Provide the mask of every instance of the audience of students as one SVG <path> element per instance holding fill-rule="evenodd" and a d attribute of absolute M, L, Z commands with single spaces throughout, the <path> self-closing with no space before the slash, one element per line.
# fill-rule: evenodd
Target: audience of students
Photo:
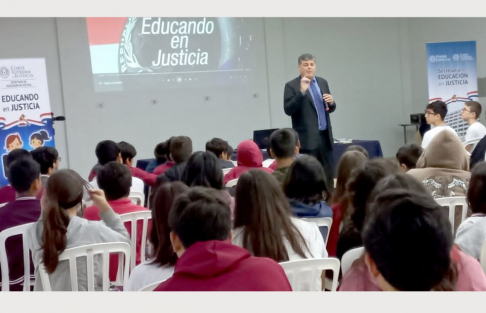
<path fill-rule="evenodd" d="M 40 201 L 36 197 L 39 193 L 41 189 L 40 174 L 40 168 L 39 164 L 29 157 L 15 159 L 8 167 L 8 179 L 11 186 L 15 192 L 15 200 L 9 202 L 2 208 L 0 208 L 0 232 L 10 228 L 37 221 L 41 213 Z M 9 272 L 9 279 L 7 279 L 11 291 L 19 291 L 23 290 L 24 274 L 23 249 L 22 238 L 18 236 L 7 239 L 5 246 L 7 253 Z M 2 277 L 0 272 L 0 291 Z M 33 269 L 31 266 L 31 273 Z"/>
<path fill-rule="evenodd" d="M 400 168 L 392 161 L 384 159 L 373 159 L 366 162 L 363 168 L 358 168 L 353 172 L 353 176 L 350 180 L 347 187 L 349 200 L 346 214 L 343 218 L 344 225 L 339 235 L 336 251 L 336 256 L 341 260 L 345 252 L 354 248 L 362 246 L 362 239 L 361 234 L 366 214 L 366 204 L 373 188 L 380 179 L 391 174 L 397 174 Z"/>
<path fill-rule="evenodd" d="M 118 143 L 120 148 L 122 159 L 122 163 L 126 165 L 130 171 L 133 177 L 136 177 L 142 180 L 146 185 L 150 186 L 154 186 L 156 182 L 157 175 L 149 173 L 143 170 L 133 166 L 134 159 L 137 153 L 137 152 L 134 146 L 124 141 Z"/>
<path fill-rule="evenodd" d="M 261 151 L 257 144 L 251 140 L 244 140 L 238 145 L 237 150 L 237 166 L 231 169 L 224 177 L 224 186 L 231 180 L 239 178 L 242 174 L 253 169 L 258 169 L 270 173 L 274 171 L 268 168 L 262 167 L 263 156 Z"/>
<path fill-rule="evenodd" d="M 231 168 L 235 167 L 234 166 L 233 162 L 230 161 L 232 160 L 228 160 L 228 150 L 229 145 L 228 142 L 223 140 L 219 138 L 214 138 L 212 139 L 206 143 L 206 151 L 209 151 L 215 154 L 218 158 L 222 169 Z M 230 158 L 232 156 L 230 155 L 229 155 Z"/>
<path fill-rule="evenodd" d="M 175 165 L 165 170 L 164 174 L 160 175 L 157 179 L 170 182 L 182 180 L 182 175 L 186 166 L 187 161 L 193 153 L 192 141 L 189 137 L 185 136 L 179 136 L 171 139 L 170 146 L 170 155 L 171 159 L 175 162 Z"/>
<path fill-rule="evenodd" d="M 43 146 L 36 149 L 30 152 L 34 160 L 39 163 L 41 171 L 41 182 L 43 187 L 45 188 L 47 184 L 47 180 L 52 173 L 58 169 L 60 161 L 60 158 L 58 152 L 55 148 Z"/>
<path fill-rule="evenodd" d="M 268 257 L 278 262 L 290 261 L 311 258 L 326 258 L 327 254 L 323 237 L 315 223 L 307 222 L 293 216 L 289 202 L 278 183 L 270 174 L 260 170 L 252 170 L 242 174 L 236 187 L 236 198 L 233 243 L 246 249 L 254 256 Z M 322 280 L 318 276 L 318 286 L 320 290 Z"/>
<path fill-rule="evenodd" d="M 230 243 L 232 238 L 230 210 L 226 201 L 215 189 L 200 187 L 195 187 L 177 198 L 169 214 L 170 239 L 174 250 L 178 256 L 173 276 L 158 286 L 154 291 L 292 291 L 286 275 L 281 266 L 271 259 L 253 256 L 246 250 Z"/>
<path fill-rule="evenodd" d="M 416 210 L 434 210 L 432 225 L 430 220 L 420 224 L 422 227 L 413 227 L 408 224 L 404 223 L 403 227 L 408 230 L 402 230 L 393 235 L 389 233 L 390 239 L 394 241 L 386 245 L 396 247 L 403 245 L 399 242 L 407 241 L 402 252 L 407 253 L 416 246 L 422 251 L 424 247 L 420 237 L 412 233 L 410 239 L 403 235 L 403 231 L 407 233 L 412 230 L 422 230 L 426 227 L 433 226 L 429 231 L 438 230 L 446 235 L 442 240 L 446 240 L 451 232 L 451 226 L 447 219 L 447 211 L 439 207 L 427 192 L 423 185 L 408 175 L 400 174 L 385 177 L 378 182 L 373 190 L 367 205 L 367 219 L 365 230 L 377 225 L 370 225 L 369 221 L 383 213 L 384 206 L 391 210 L 395 201 L 402 202 L 402 210 L 407 211 L 415 207 Z M 398 279 L 399 276 L 389 262 L 394 262 L 396 268 L 403 266 L 401 256 L 382 253 L 377 259 L 378 263 L 374 260 L 372 255 L 363 255 L 353 263 L 350 269 L 344 276 L 340 285 L 340 291 L 377 291 L 390 288 L 384 282 L 384 273 L 378 273 L 382 270 L 387 269 L 387 275 L 392 275 Z M 432 289 L 437 291 L 444 290 L 469 291 L 486 290 L 486 278 L 478 262 L 453 245 L 449 252 L 452 261 L 446 275 L 440 283 Z M 376 254 L 378 246 L 385 242 L 376 243 L 373 235 L 365 234 L 373 245 L 372 249 Z M 430 253 L 420 254 L 425 256 L 424 265 L 435 262 L 435 258 Z M 384 229 L 391 231 L 398 225 L 391 220 L 387 220 L 389 227 Z M 422 262 L 421 258 L 413 258 L 411 266 L 416 266 Z M 395 222 L 399 219 L 406 220 L 406 216 L 397 213 Z M 420 290 L 417 285 L 410 286 L 411 290 Z M 378 268 L 377 264 L 381 263 L 382 269 Z M 383 193 L 393 191 L 387 196 Z M 397 249 L 388 251 L 397 253 Z M 414 195 L 409 199 L 410 194 Z M 415 221 L 411 218 L 410 222 Z"/>
<path fill-rule="evenodd" d="M 331 208 L 333 216 L 333 221 L 326 247 L 330 256 L 336 256 L 336 252 L 339 233 L 342 227 L 343 215 L 348 217 L 347 210 L 350 205 L 348 205 L 348 195 L 346 187 L 352 175 L 353 170 L 363 168 L 368 159 L 362 152 L 356 150 L 352 150 L 344 153 L 338 163 L 336 185 L 332 197 L 332 204 Z"/>
<path fill-rule="evenodd" d="M 444 130 L 446 130 L 456 136 L 458 136 L 455 130 L 451 127 L 445 124 L 445 118 L 448 112 L 447 104 L 442 101 L 436 101 L 431 103 L 426 106 L 425 114 L 426 122 L 433 127 L 428 131 L 424 134 L 422 142 L 422 148 L 425 150 L 432 140 L 436 135 Z"/>
<path fill-rule="evenodd" d="M 40 220 L 31 226 L 27 234 L 27 239 L 36 271 L 34 291 L 43 290 L 38 270 L 39 265 L 42 261 L 50 278 L 50 283 L 53 291 L 71 291 L 69 263 L 65 261 L 59 262 L 59 255 L 66 249 L 88 244 L 111 242 L 124 242 L 129 243 L 129 235 L 118 215 L 114 213 L 107 201 L 102 190 L 92 189 L 88 191 L 93 202 L 99 209 L 99 214 L 102 221 L 89 221 L 76 215 L 81 206 L 83 195 L 84 180 L 75 171 L 65 169 L 57 171 L 51 175 L 48 181 L 46 190 L 41 202 L 42 216 Z M 81 258 L 77 260 L 78 289 L 82 291 L 87 291 L 87 272 L 86 259 Z M 95 258 L 95 290 L 101 290 L 103 274 L 101 260 Z"/>
<path fill-rule="evenodd" d="M 457 231 L 455 242 L 464 252 L 478 260 L 479 260 L 481 248 L 483 243 L 486 239 L 486 211 L 486 163 L 482 162 L 475 167 L 472 172 L 467 193 L 467 201 L 472 212 L 471 216 L 461 223 Z"/>
<path fill-rule="evenodd" d="M 124 285 L 124 291 L 138 291 L 143 288 L 154 283 L 168 279 L 173 275 L 174 270 L 174 266 L 177 260 L 177 256 L 173 249 L 170 239 L 170 231 L 168 221 L 170 211 L 176 197 L 188 191 L 189 188 L 184 184 L 180 182 L 174 182 L 158 186 L 154 193 L 153 199 L 151 203 L 152 221 L 152 227 L 149 240 L 153 247 L 153 254 L 150 260 L 144 262 L 134 268 L 130 275 L 129 279 Z"/>
<path fill-rule="evenodd" d="M 397 152 L 396 157 L 398 161 L 403 172 L 407 172 L 412 169 L 416 168 L 417 161 L 423 153 L 423 149 L 418 145 L 414 143 L 412 143 L 401 147 Z"/>
<path fill-rule="evenodd" d="M 170 151 L 171 142 L 174 137 L 170 137 L 165 143 L 164 147 L 163 152 L 165 152 L 165 157 L 167 161 L 163 164 L 158 166 L 153 170 L 153 174 L 158 175 L 158 176 L 164 174 L 166 170 L 174 166 L 175 164 L 171 156 Z"/>
<path fill-rule="evenodd" d="M 162 142 L 158 144 L 157 144 L 154 150 L 154 155 L 155 159 L 150 162 L 147 166 L 145 170 L 149 173 L 153 173 L 156 167 L 157 167 L 166 163 L 167 161 L 166 155 L 170 153 L 169 152 L 166 142 Z"/>

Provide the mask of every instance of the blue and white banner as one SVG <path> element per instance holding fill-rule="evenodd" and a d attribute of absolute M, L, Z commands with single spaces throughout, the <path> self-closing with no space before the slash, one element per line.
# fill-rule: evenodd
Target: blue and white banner
<path fill-rule="evenodd" d="M 42 146 L 55 146 L 52 119 L 48 89 L 45 63 L 45 59 L 0 59 L 0 156 L 0 186 L 9 184 L 6 176 L 4 162 L 8 153 L 13 150 L 21 148 L 30 151 Z"/>
<path fill-rule="evenodd" d="M 462 42 L 451 42 L 427 43 L 427 52 L 429 99 L 429 103 L 439 100 L 445 102 L 448 106 L 448 113 L 445 120 L 447 124 L 454 128 L 460 137 L 463 138 L 469 125 L 461 118 L 461 110 L 464 106 L 464 103 L 470 101 L 477 101 L 478 97 L 477 73 L 476 64 L 476 41 L 464 41 Z"/>

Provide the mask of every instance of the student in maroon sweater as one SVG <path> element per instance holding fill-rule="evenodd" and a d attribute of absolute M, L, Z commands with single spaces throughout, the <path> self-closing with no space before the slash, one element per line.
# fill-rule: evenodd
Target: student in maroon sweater
<path fill-rule="evenodd" d="M 166 170 L 170 168 L 175 165 L 175 163 L 172 158 L 170 154 L 170 147 L 172 139 L 176 137 L 172 136 L 166 141 L 164 146 L 166 161 L 164 164 L 158 166 L 154 169 L 152 173 L 158 176 L 164 174 Z"/>
<path fill-rule="evenodd" d="M 132 182 L 132 177 L 130 172 L 126 166 L 120 163 L 112 161 L 100 168 L 97 175 L 98 186 L 104 191 L 106 199 L 114 212 L 120 215 L 130 213 L 149 210 L 147 208 L 134 204 L 130 201 L 129 195 Z M 137 247 L 136 264 L 141 263 L 140 249 L 142 238 L 143 221 L 140 219 L 137 223 Z M 90 206 L 84 210 L 84 217 L 89 220 L 100 220 L 99 212 L 99 208 L 95 206 Z M 110 258 L 110 280 L 116 280 L 117 264 L 117 258 Z M 131 223 L 124 224 L 131 237 Z M 149 222 L 147 233 L 150 233 L 151 223 Z"/>
<path fill-rule="evenodd" d="M 41 189 L 40 174 L 40 165 L 31 158 L 20 158 L 9 165 L 8 173 L 9 181 L 15 192 L 16 199 L 0 209 L 0 232 L 10 228 L 37 221 L 41 212 L 40 202 L 36 197 L 39 193 Z M 24 278 L 23 250 L 22 239 L 21 235 L 9 238 L 6 242 L 6 249 L 9 267 L 10 291 L 22 291 Z M 33 273 L 33 267 L 31 263 L 31 273 Z M 0 273 L 0 283 L 1 281 L 1 271 Z"/>
<path fill-rule="evenodd" d="M 8 179 L 8 169 L 9 165 L 13 163 L 15 160 L 26 157 L 31 159 L 31 154 L 27 150 L 21 149 L 15 149 L 10 152 L 4 159 L 5 164 L 4 165 L 4 169 L 6 170 L 5 175 Z M 15 194 L 15 190 L 10 184 L 0 188 L 0 204 L 6 203 L 12 201 L 16 200 Z"/>
<path fill-rule="evenodd" d="M 218 191 L 209 188 L 195 187 L 186 193 L 179 196 L 171 209 L 169 216 L 170 237 L 173 248 L 179 258 L 176 263 L 173 276 L 158 286 L 154 291 L 291 291 L 291 287 L 285 273 L 280 265 L 271 259 L 251 256 L 247 250 L 231 244 L 232 233 L 231 228 L 230 210 L 226 201 Z"/>
<path fill-rule="evenodd" d="M 124 141 L 118 143 L 121 151 L 122 161 L 129 169 L 132 175 L 135 177 L 142 179 L 145 184 L 150 186 L 154 186 L 156 182 L 157 175 L 149 173 L 143 170 L 133 166 L 133 162 L 137 152 L 134 146 Z"/>

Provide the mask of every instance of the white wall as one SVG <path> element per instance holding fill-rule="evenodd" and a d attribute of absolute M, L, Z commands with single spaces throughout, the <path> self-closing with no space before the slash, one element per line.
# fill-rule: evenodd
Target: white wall
<path fill-rule="evenodd" d="M 376 139 L 380 141 L 385 156 L 394 156 L 396 151 L 403 143 L 403 130 L 397 124 L 409 122 L 409 113 L 422 112 L 428 99 L 425 43 L 437 41 L 477 40 L 478 70 L 480 99 L 486 95 L 486 62 L 480 58 L 486 47 L 486 43 L 481 36 L 486 26 L 486 19 L 388 18 L 274 18 L 256 19 L 262 31 L 256 38 L 255 47 L 260 52 L 255 64 L 255 80 L 243 88 L 239 87 L 189 92 L 94 93 L 85 18 L 78 18 L 0 18 L 0 58 L 45 57 L 46 61 L 52 110 L 58 115 L 65 115 L 68 121 L 56 123 L 56 144 L 63 158 L 62 165 L 71 167 L 86 176 L 96 160 L 94 153 L 96 143 L 103 139 L 124 140 L 135 144 L 140 158 L 152 157 L 155 144 L 173 135 L 188 135 L 193 139 L 195 150 L 202 150 L 206 141 L 215 136 L 224 137 L 235 147 L 242 139 L 252 138 L 252 130 L 291 126 L 290 118 L 283 113 L 283 84 L 298 75 L 297 56 L 307 51 L 317 57 L 317 74 L 327 79 L 338 106 L 331 117 L 335 138 Z M 413 139 L 414 131 L 410 128 L 408 134 L 409 142 Z M 150 104 L 153 99 L 159 100 L 157 105 Z M 210 101 L 204 101 L 204 96 L 210 96 Z"/>

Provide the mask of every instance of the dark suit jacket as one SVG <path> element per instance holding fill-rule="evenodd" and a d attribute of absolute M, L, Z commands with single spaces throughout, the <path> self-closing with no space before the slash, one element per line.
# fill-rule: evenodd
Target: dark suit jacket
<path fill-rule="evenodd" d="M 298 133 L 301 144 L 301 148 L 307 150 L 313 150 L 317 148 L 320 137 L 319 133 L 317 113 L 309 88 L 303 96 L 300 90 L 300 84 L 301 78 L 300 76 L 286 83 L 284 93 L 284 110 L 287 115 L 291 116 L 292 122 L 292 126 Z M 329 113 L 335 112 L 336 106 L 336 101 L 333 105 L 329 105 L 329 110 L 326 115 L 327 126 L 329 135 L 329 141 L 332 147 L 333 141 L 332 128 Z M 331 94 L 326 80 L 316 76 L 316 79 L 322 94 Z"/>

